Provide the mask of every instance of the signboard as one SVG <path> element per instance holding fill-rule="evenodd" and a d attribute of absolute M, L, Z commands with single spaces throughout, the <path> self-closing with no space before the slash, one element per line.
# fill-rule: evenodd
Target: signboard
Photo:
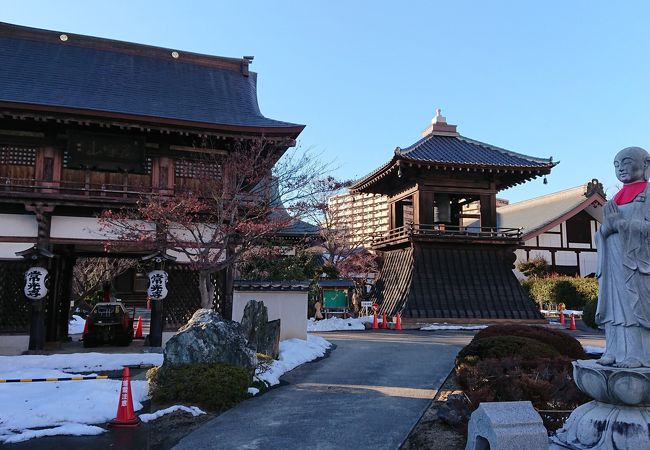
<path fill-rule="evenodd" d="M 325 290 L 323 293 L 323 308 L 348 308 L 348 298 L 346 290 Z"/>
<path fill-rule="evenodd" d="M 373 312 L 378 310 L 379 309 L 379 305 L 377 303 L 373 303 L 371 306 L 371 308 Z"/>
<path fill-rule="evenodd" d="M 372 301 L 361 301 L 361 307 L 365 308 L 373 306 L 372 305 Z"/>
<path fill-rule="evenodd" d="M 148 273 L 149 282 L 149 286 L 147 292 L 149 297 L 155 300 L 161 300 L 167 297 L 168 292 L 167 288 L 168 276 L 167 272 L 160 270 L 155 270 Z"/>
<path fill-rule="evenodd" d="M 48 291 L 45 285 L 48 277 L 48 272 L 45 268 L 39 267 L 32 267 L 25 272 L 25 282 L 24 293 L 26 297 L 32 300 L 39 300 L 45 298 Z"/>

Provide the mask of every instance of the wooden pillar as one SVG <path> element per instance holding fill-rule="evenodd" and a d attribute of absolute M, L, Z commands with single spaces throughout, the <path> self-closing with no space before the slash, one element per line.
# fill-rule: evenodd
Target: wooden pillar
<path fill-rule="evenodd" d="M 497 228 L 496 201 L 496 194 L 489 194 L 485 195 L 480 195 L 480 205 L 481 227 L 486 227 Z"/>
<path fill-rule="evenodd" d="M 434 221 L 434 194 L 432 191 L 424 190 L 418 190 L 414 196 L 414 223 L 417 225 L 433 225 Z"/>
<path fill-rule="evenodd" d="M 63 269 L 62 284 L 60 292 L 61 294 L 61 298 L 58 303 L 59 307 L 59 340 L 66 341 L 68 340 L 68 332 L 70 309 L 70 302 L 73 297 L 73 272 L 76 261 L 73 248 L 67 248 L 62 263 Z"/>

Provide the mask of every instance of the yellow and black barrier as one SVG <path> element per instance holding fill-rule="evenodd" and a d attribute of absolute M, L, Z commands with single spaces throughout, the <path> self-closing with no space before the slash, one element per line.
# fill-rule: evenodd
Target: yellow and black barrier
<path fill-rule="evenodd" d="M 0 379 L 0 383 L 35 382 L 48 382 L 71 381 L 91 380 L 102 379 L 109 379 L 110 377 L 106 375 L 97 375 L 93 376 L 78 376 L 70 377 L 48 378 L 33 378 L 11 379 Z"/>
<path fill-rule="evenodd" d="M 43 382 L 75 381 L 104 379 L 111 379 L 120 380 L 122 379 L 121 375 L 111 377 L 107 375 L 91 375 L 87 376 L 76 376 L 68 377 L 46 378 L 32 378 L 10 379 L 0 379 L 0 384 L 4 383 Z M 148 364 L 147 364 L 143 364 L 139 365 L 135 365 L 123 366 L 132 369 L 149 369 L 157 366 Z"/>

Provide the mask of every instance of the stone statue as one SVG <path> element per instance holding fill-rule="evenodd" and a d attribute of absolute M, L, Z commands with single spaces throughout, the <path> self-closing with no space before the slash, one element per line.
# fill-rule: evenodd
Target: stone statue
<path fill-rule="evenodd" d="M 606 352 L 598 362 L 602 365 L 612 365 L 623 368 L 650 367 L 650 200 L 646 173 L 650 162 L 650 155 L 643 148 L 629 147 L 620 151 L 615 157 L 614 164 L 617 177 L 624 185 L 614 198 L 605 204 L 603 222 L 596 237 L 599 261 L 597 275 L 599 279 L 599 297 L 595 322 L 606 332 Z"/>
<path fill-rule="evenodd" d="M 617 177 L 625 186 L 605 205 L 603 222 L 597 234 L 599 294 L 595 323 L 605 329 L 606 351 L 599 360 L 577 360 L 573 362 L 573 378 L 579 389 L 595 400 L 580 406 L 573 411 L 562 427 L 552 436 L 550 449 L 598 450 L 647 448 L 650 441 L 650 190 L 647 180 L 650 156 L 646 150 L 636 147 L 622 149 L 616 156 L 614 162 Z"/>

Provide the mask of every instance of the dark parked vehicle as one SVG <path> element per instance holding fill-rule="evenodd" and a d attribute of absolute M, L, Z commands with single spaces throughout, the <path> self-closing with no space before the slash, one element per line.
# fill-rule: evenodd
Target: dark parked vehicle
<path fill-rule="evenodd" d="M 98 303 L 87 316 L 86 321 L 86 328 L 82 336 L 83 343 L 84 347 L 92 347 L 105 343 L 128 346 L 134 338 L 133 318 L 121 303 L 112 302 L 110 303 Z"/>

